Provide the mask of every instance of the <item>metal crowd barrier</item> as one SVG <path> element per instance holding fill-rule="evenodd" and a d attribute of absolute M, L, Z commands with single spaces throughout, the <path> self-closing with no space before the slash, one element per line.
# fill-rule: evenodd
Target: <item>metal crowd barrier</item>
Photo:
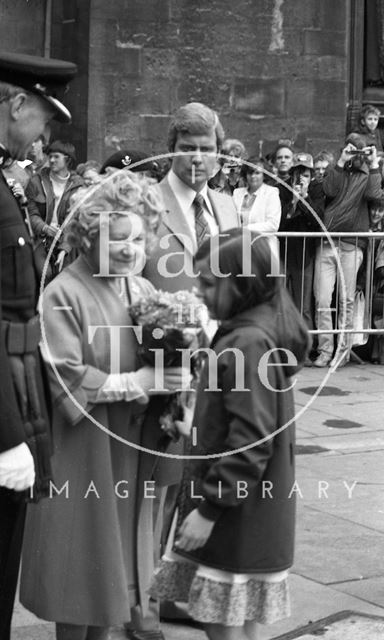
<path fill-rule="evenodd" d="M 373 307 L 375 292 L 375 284 L 374 277 L 376 256 L 381 242 L 383 246 L 383 267 L 384 265 L 384 231 L 376 232 L 371 231 L 358 233 L 352 232 L 279 232 L 272 235 L 280 240 L 280 256 L 282 272 L 282 278 L 289 274 L 288 256 L 289 246 L 289 239 L 303 239 L 301 251 L 302 274 L 301 285 L 301 311 L 303 315 L 304 270 L 304 266 L 307 253 L 307 247 L 310 240 L 317 239 L 315 257 L 319 245 L 323 247 L 325 242 L 331 238 L 336 249 L 343 238 L 354 238 L 356 248 L 359 238 L 366 239 L 367 243 L 366 247 L 363 251 L 363 263 L 365 270 L 365 275 L 362 288 L 365 299 L 364 317 L 363 328 L 344 329 L 344 334 L 351 334 L 362 333 L 372 335 L 384 335 L 384 321 L 383 328 L 373 328 Z M 337 328 L 338 324 L 338 302 L 332 310 L 335 314 L 334 329 L 325 331 L 311 328 L 310 333 L 315 335 L 320 333 L 337 334 L 341 333 L 342 329 Z M 335 291 L 336 301 L 338 300 L 340 291 L 340 280 L 338 276 Z M 384 318 L 384 296 L 380 315 Z M 314 307 L 314 321 L 316 321 L 316 311 Z M 375 305 L 376 312 L 378 305 L 376 298 Z M 311 287 L 313 292 L 314 279 Z M 286 279 L 288 287 L 290 282 Z"/>

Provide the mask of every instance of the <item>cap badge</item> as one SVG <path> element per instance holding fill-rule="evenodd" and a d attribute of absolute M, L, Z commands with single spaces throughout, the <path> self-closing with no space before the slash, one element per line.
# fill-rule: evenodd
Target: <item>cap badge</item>
<path fill-rule="evenodd" d="M 34 89 L 35 89 L 42 92 L 42 93 L 46 93 L 47 89 L 46 87 L 39 83 L 37 83 L 34 85 Z"/>
<path fill-rule="evenodd" d="M 122 165 L 127 166 L 129 166 L 132 162 L 131 156 L 127 155 L 121 160 Z"/>

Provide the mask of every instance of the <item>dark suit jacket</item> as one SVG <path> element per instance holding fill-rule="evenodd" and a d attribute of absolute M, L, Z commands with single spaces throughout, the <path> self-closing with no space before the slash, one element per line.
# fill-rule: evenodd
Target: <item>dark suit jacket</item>
<path fill-rule="evenodd" d="M 165 213 L 157 235 L 159 240 L 157 248 L 147 261 L 143 274 L 156 288 L 172 292 L 183 289 L 191 290 L 197 283 L 196 276 L 193 276 L 193 258 L 197 248 L 196 239 L 192 236 L 190 228 L 171 187 L 166 176 L 159 185 L 165 206 Z M 220 233 L 239 225 L 239 217 L 233 201 L 231 197 L 208 188 L 208 195 Z"/>

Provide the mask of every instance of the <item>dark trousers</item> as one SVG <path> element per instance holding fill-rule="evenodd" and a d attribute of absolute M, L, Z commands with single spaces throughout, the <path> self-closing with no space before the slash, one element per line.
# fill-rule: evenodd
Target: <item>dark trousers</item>
<path fill-rule="evenodd" d="M 11 624 L 18 577 L 25 518 L 26 506 L 23 495 L 0 487 L 0 640 L 10 640 Z"/>
<path fill-rule="evenodd" d="M 296 306 L 306 323 L 309 330 L 314 329 L 314 297 L 313 290 L 314 268 L 314 256 L 308 256 L 304 263 L 300 254 L 289 253 L 287 261 L 287 277 L 288 287 Z"/>

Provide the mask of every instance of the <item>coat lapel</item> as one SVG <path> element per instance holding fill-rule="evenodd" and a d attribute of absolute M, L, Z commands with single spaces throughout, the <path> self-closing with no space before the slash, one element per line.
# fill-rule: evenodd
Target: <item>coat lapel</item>
<path fill-rule="evenodd" d="M 215 218 L 220 232 L 232 228 L 240 226 L 239 217 L 233 199 L 229 196 L 222 194 L 211 189 L 208 189 L 208 196 L 211 203 Z"/>
<path fill-rule="evenodd" d="M 159 185 L 161 190 L 165 207 L 165 211 L 162 222 L 167 228 L 181 243 L 188 251 L 195 246 L 195 239 L 192 234 L 188 223 L 180 207 L 179 203 L 168 182 L 166 177 Z"/>

